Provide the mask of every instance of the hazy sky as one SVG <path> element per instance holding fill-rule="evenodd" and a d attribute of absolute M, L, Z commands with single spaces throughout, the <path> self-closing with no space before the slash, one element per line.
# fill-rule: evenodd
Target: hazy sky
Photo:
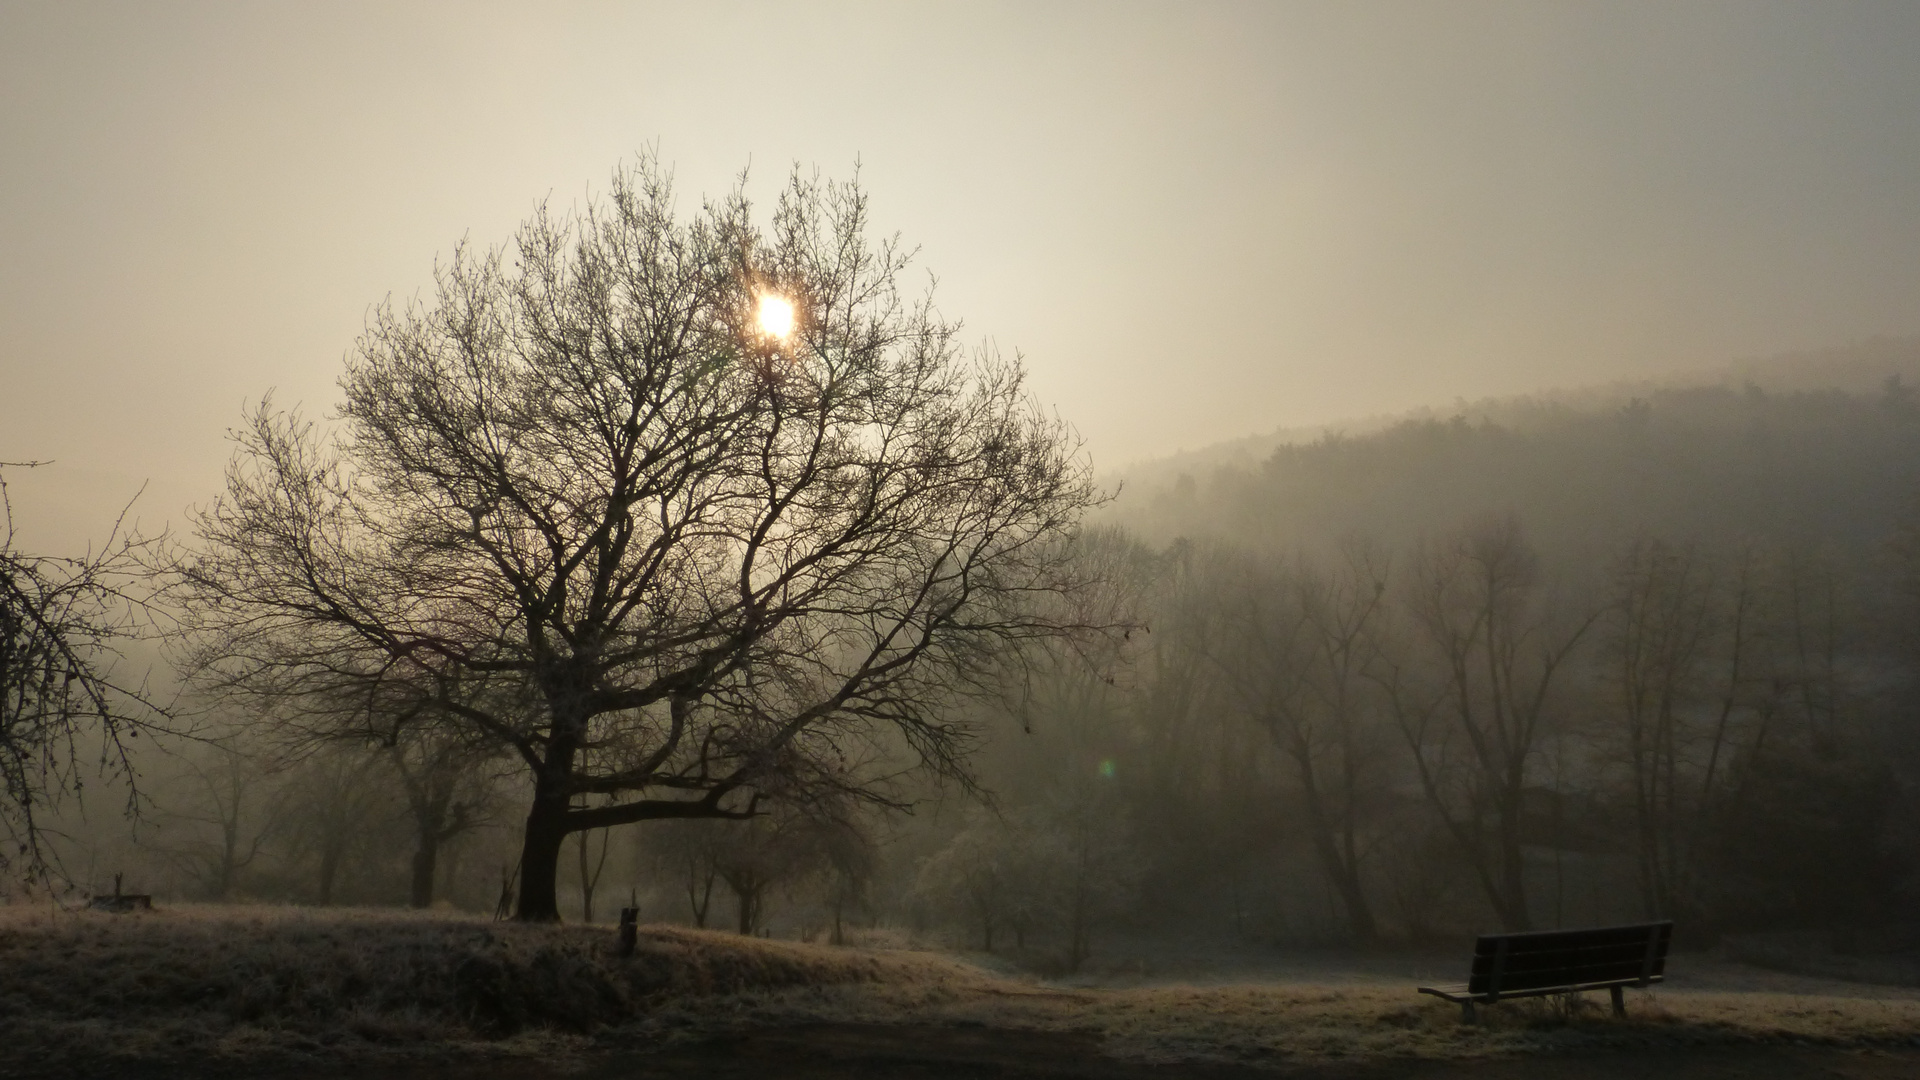
<path fill-rule="evenodd" d="M 795 161 L 843 177 L 859 159 L 879 222 L 919 246 L 945 312 L 1028 360 L 1036 393 L 1079 427 L 1104 466 L 1289 425 L 1920 331 L 1920 3 L 1722 3 L 934 4 L 0 3 L 0 460 L 57 459 L 56 467 L 13 477 L 16 504 L 63 538 L 96 532 L 110 506 L 151 478 L 142 516 L 154 523 L 217 491 L 227 429 L 265 391 L 324 415 L 344 356 L 373 302 L 418 293 L 456 240 L 499 243 L 542 197 L 565 207 L 604 189 L 612 166 L 650 144 L 674 167 L 687 208 L 751 161 L 754 191 L 769 194 Z"/>

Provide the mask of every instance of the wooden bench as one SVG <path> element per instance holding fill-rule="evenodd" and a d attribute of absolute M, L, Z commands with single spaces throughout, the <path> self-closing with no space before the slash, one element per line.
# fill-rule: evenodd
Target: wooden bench
<path fill-rule="evenodd" d="M 1629 986 L 1644 987 L 1663 980 L 1673 923 L 1666 921 L 1613 927 L 1484 935 L 1478 938 L 1468 983 L 1418 988 L 1419 992 L 1462 1004 L 1464 1022 L 1475 1022 L 1475 1003 L 1491 1004 L 1505 998 L 1578 992 L 1605 988 L 1610 990 L 1614 1015 L 1625 1016 L 1622 988 Z"/>

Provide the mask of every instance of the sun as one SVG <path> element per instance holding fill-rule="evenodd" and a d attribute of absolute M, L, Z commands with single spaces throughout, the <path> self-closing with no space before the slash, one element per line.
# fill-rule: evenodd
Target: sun
<path fill-rule="evenodd" d="M 770 337 L 785 338 L 792 332 L 795 321 L 795 314 L 793 306 L 788 300 L 773 294 L 763 294 L 758 301 L 757 318 L 761 331 Z"/>

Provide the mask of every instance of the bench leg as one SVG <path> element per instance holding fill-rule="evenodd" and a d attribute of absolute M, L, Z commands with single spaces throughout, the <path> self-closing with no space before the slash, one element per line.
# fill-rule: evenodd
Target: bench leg
<path fill-rule="evenodd" d="M 1619 986 L 1609 987 L 1611 998 L 1613 1016 L 1622 1018 L 1626 1016 L 1624 1005 L 1623 988 Z"/>
<path fill-rule="evenodd" d="M 1477 1023 L 1477 1017 L 1475 1007 L 1475 1003 L 1470 999 L 1461 1001 L 1462 1011 L 1461 1023 L 1472 1025 Z"/>

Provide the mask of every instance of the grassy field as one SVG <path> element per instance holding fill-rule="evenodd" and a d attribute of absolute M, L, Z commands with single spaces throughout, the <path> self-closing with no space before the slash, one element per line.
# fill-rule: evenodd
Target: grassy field
<path fill-rule="evenodd" d="M 644 927 L 635 957 L 617 957 L 610 928 L 518 926 L 436 913 L 185 906 L 120 916 L 20 907 L 0 909 L 0 1075 L 88 1075 L 101 1070 L 198 1073 L 364 1069 L 537 1065 L 540 1076 L 612 1055 L 659 1054 L 772 1030 L 1050 1033 L 1102 1061 L 1293 1069 L 1347 1063 L 1435 1062 L 1720 1047 L 1905 1048 L 1920 1044 L 1920 994 L 1860 989 L 1679 989 L 1629 993 L 1629 1018 L 1613 1019 L 1602 994 L 1590 1001 L 1530 999 L 1483 1010 L 1483 1024 L 1463 1027 L 1456 1007 L 1414 994 L 1411 983 L 1320 984 L 1301 981 L 1205 986 L 1066 987 L 992 972 L 947 954 L 903 948 L 834 948 L 669 927 Z"/>

